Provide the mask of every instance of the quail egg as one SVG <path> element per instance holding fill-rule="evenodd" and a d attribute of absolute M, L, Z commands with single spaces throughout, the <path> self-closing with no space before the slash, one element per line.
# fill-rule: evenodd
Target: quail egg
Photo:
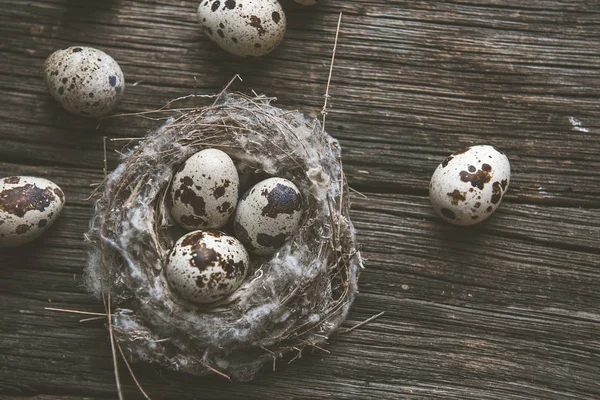
<path fill-rule="evenodd" d="M 209 38 L 223 49 L 237 56 L 262 56 L 272 51 L 283 39 L 286 29 L 286 17 L 282 8 L 277 0 L 203 0 L 200 4 L 198 10 L 198 19 L 202 29 Z"/>
<path fill-rule="evenodd" d="M 113 110 L 124 93 L 125 83 L 123 74 L 120 67 L 114 59 L 102 51 L 91 47 L 75 46 L 53 52 L 46 60 L 44 68 L 46 82 L 52 96 L 67 110 L 73 113 L 88 117 L 100 117 Z"/>
<path fill-rule="evenodd" d="M 249 251 L 258 255 L 269 255 L 274 253 L 291 237 L 298 232 L 303 214 L 303 203 L 302 196 L 298 188 L 290 180 L 275 177 L 261 181 L 248 190 L 239 201 L 234 221 L 234 228 L 236 235 Z"/>
<path fill-rule="evenodd" d="M 430 200 L 434 209 L 444 220 L 453 224 L 463 226 L 476 224 L 488 218 L 499 206 L 510 182 L 510 162 L 504 153 L 493 146 L 485 145 L 479 145 L 466 148 L 447 157 L 435 170 L 430 181 L 429 192 Z"/>
<path fill-rule="evenodd" d="M 238 198 L 239 176 L 233 161 L 225 152 L 217 149 L 205 149 L 189 157 L 174 175 L 170 190 L 171 214 L 178 224 L 188 230 L 212 228 L 214 229 L 222 227 L 235 210 Z"/>
<path fill-rule="evenodd" d="M 170 288 L 182 299 L 195 303 L 209 303 L 217 301 L 234 292 L 242 283 L 246 275 L 249 263 L 248 253 L 242 244 L 235 238 L 216 231 L 194 231 L 183 236 L 175 244 L 167 260 L 165 271 L 165 276 Z"/>
<path fill-rule="evenodd" d="M 62 210 L 65 202 L 65 197 L 63 191 L 51 181 L 41 178 L 26 176 L 12 176 L 0 180 L 0 246 L 5 247 L 22 245 L 31 242 L 40 236 L 55 222 Z"/>

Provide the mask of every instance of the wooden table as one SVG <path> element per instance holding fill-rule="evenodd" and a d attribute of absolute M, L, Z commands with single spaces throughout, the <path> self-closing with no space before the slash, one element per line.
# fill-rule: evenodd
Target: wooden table
<path fill-rule="evenodd" d="M 44 59 L 56 49 L 78 44 L 101 48 L 120 62 L 128 83 L 120 114 L 157 109 L 173 98 L 193 93 L 193 78 L 197 76 L 199 93 L 215 94 L 238 72 L 244 80 L 233 89 L 249 93 L 251 89 L 279 98 L 277 105 L 320 115 L 339 11 L 344 13 L 332 83 L 327 131 L 342 142 L 346 175 L 354 191 L 352 215 L 367 263 L 360 281 L 361 290 L 345 326 L 349 327 L 383 311 L 383 316 L 332 341 L 327 353 L 306 350 L 300 360 L 266 371 L 250 384 L 234 384 L 215 376 L 199 378 L 166 371 L 152 365 L 133 366 L 141 384 L 153 399 L 287 399 L 291 398 L 382 399 L 599 399 L 600 393 L 600 5 L 596 0 L 546 1 L 471 0 L 451 1 L 322 0 L 317 8 L 288 8 L 289 28 L 283 45 L 271 55 L 257 60 L 240 60 L 221 51 L 203 36 L 194 17 L 198 1 L 154 0 L 77 1 L 73 0 L 0 0 L 1 65 L 0 84 L 0 175 L 33 175 L 52 179 L 64 189 L 69 201 L 59 221 L 41 240 L 20 248 L 0 250 L 0 393 L 19 398 L 117 398 L 112 359 L 105 319 L 80 323 L 82 316 L 48 311 L 45 306 L 102 313 L 101 304 L 79 286 L 87 250 L 82 238 L 94 205 L 85 199 L 103 176 L 103 138 L 139 137 L 162 122 L 136 117 L 89 121 L 69 114 L 50 98 L 41 76 Z M 513 170 L 511 186 L 503 205 L 488 221 L 471 228 L 456 228 L 442 222 L 430 207 L 427 193 L 430 174 L 447 154 L 473 144 L 493 144 L 509 154 Z M 125 398 L 138 398 L 138 391 L 121 362 Z M 118 165 L 119 142 L 109 142 L 109 169 Z"/>

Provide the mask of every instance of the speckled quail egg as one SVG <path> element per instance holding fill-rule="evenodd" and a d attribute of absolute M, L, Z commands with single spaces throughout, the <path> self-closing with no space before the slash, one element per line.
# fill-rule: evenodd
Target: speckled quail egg
<path fill-rule="evenodd" d="M 183 236 L 175 244 L 168 258 L 165 269 L 165 275 L 170 288 L 182 299 L 195 303 L 209 303 L 217 301 L 234 292 L 241 284 L 245 278 L 249 263 L 248 253 L 244 247 L 236 238 L 217 231 L 194 231 Z"/>
<path fill-rule="evenodd" d="M 193 155 L 185 161 L 173 177 L 170 191 L 171 213 L 176 222 L 187 230 L 206 229 L 214 229 L 222 227 L 235 210 L 239 193 L 239 176 L 233 161 L 225 152 L 217 149 L 205 149 Z"/>
<path fill-rule="evenodd" d="M 466 148 L 447 157 L 435 170 L 430 181 L 429 194 L 432 205 L 436 212 L 445 220 L 456 225 L 473 225 L 486 219 L 496 210 L 508 188 L 510 180 L 510 162 L 504 153 L 493 146 L 485 145 L 479 145 Z"/>
<path fill-rule="evenodd" d="M 100 117 L 113 110 L 124 93 L 125 83 L 123 74 L 120 67 L 114 59 L 102 51 L 90 47 L 76 46 L 56 51 L 47 58 L 44 66 L 45 80 L 52 96 L 67 110 L 73 113 L 88 117 Z"/>
<path fill-rule="evenodd" d="M 298 188 L 289 180 L 275 177 L 261 181 L 248 190 L 239 201 L 234 221 L 234 228 L 236 235 L 249 251 L 258 255 L 269 255 L 274 253 L 291 237 L 298 232 L 303 214 L 303 203 L 302 196 Z"/>
<path fill-rule="evenodd" d="M 238 56 L 262 56 L 272 51 L 283 39 L 286 28 L 286 19 L 283 9 L 277 0 L 203 0 L 200 4 L 198 10 L 198 18 L 202 29 L 209 38 L 223 49 Z"/>
<path fill-rule="evenodd" d="M 12 176 L 0 180 L 0 246 L 5 247 L 22 245 L 31 242 L 41 235 L 55 222 L 62 210 L 65 202 L 64 192 L 54 183 L 46 179 L 27 176 Z"/>

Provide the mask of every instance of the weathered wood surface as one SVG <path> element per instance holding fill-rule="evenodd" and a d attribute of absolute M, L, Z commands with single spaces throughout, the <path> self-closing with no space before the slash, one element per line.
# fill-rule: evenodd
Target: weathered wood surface
<path fill-rule="evenodd" d="M 357 330 L 334 338 L 327 354 L 314 350 L 288 366 L 284 361 L 249 384 L 232 384 L 218 377 L 195 378 L 144 365 L 135 366 L 138 377 L 152 398 L 331 398 L 350 399 L 413 398 L 436 399 L 600 399 L 600 97 L 600 7 L 596 1 L 449 1 L 322 0 L 318 8 L 288 9 L 289 30 L 282 48 L 264 59 L 241 61 L 220 51 L 203 37 L 195 22 L 196 1 L 155 0 L 137 1 L 0 0 L 0 56 L 0 175 L 29 174 L 50 178 L 64 188 L 69 200 L 61 219 L 46 237 L 24 248 L 0 251 L 0 394 L 22 398 L 116 398 L 109 338 L 103 321 L 79 323 L 80 316 L 44 311 L 46 306 L 101 312 L 102 306 L 78 286 L 87 251 L 82 239 L 91 213 L 90 185 L 102 180 L 102 137 L 138 137 L 161 122 L 134 117 L 92 121 L 70 116 L 51 100 L 41 77 L 43 61 L 55 49 L 78 43 L 104 49 L 120 62 L 129 84 L 119 113 L 158 109 L 170 99 L 191 93 L 195 75 L 200 93 L 216 93 L 238 72 L 245 80 L 234 87 L 245 92 L 252 89 L 279 98 L 278 105 L 318 114 L 322 103 L 338 12 L 345 12 L 332 85 L 328 132 L 341 139 L 349 184 L 368 197 L 354 196 L 352 213 L 367 262 L 358 298 L 346 326 L 351 326 L 383 310 L 386 314 Z M 514 171 L 506 202 L 489 221 L 468 230 L 442 224 L 428 205 L 427 187 L 430 174 L 444 156 L 466 145 L 491 143 L 508 152 Z M 138 398 L 137 391 L 121 365 L 126 398 Z M 111 150 L 109 165 L 114 168 L 118 160 Z"/>

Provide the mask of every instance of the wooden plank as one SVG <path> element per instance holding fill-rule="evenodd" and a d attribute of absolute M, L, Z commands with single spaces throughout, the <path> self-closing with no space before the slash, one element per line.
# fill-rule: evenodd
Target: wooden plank
<path fill-rule="evenodd" d="M 521 202 L 569 206 L 600 207 L 599 143 L 596 138 L 600 124 L 597 96 L 600 71 L 598 9 L 583 2 L 573 5 L 549 1 L 522 8 L 496 4 L 440 2 L 433 6 L 415 2 L 398 7 L 380 0 L 340 7 L 346 12 L 333 83 L 329 131 L 343 141 L 348 177 L 359 190 L 425 194 L 430 173 L 446 155 L 467 145 L 486 143 L 497 145 L 510 155 L 515 173 L 510 197 Z M 134 87 L 130 86 L 120 111 L 127 112 L 156 109 L 175 97 L 192 92 L 193 76 L 198 76 L 200 93 L 214 93 L 237 72 L 245 79 L 236 89 L 256 88 L 279 98 L 282 106 L 317 112 L 321 106 L 338 5 L 325 5 L 317 11 L 301 10 L 291 14 L 290 32 L 283 47 L 267 59 L 241 63 L 220 51 L 200 36 L 193 18 L 193 3 L 123 2 L 117 6 L 82 6 L 55 1 L 8 7 L 7 22 L 0 28 L 10 43 L 2 49 L 10 73 L 0 76 L 0 85 L 11 100 L 0 112 L 7 130 L 13 132 L 0 151 L 1 160 L 27 160 L 31 163 L 92 167 L 101 157 L 98 136 L 139 136 L 158 123 L 138 120 L 105 120 L 98 129 L 95 122 L 68 117 L 49 97 L 40 78 L 44 58 L 55 49 L 77 41 L 105 48 L 121 62 L 130 83 L 142 82 Z"/>
<path fill-rule="evenodd" d="M 199 388 L 207 398 L 219 398 L 226 389 L 228 398 L 279 398 L 297 394 L 300 398 L 334 396 L 338 398 L 394 398 L 411 394 L 425 398 L 449 397 L 458 399 L 593 398 L 600 393 L 597 381 L 600 316 L 598 312 L 600 272 L 597 268 L 598 251 L 592 238 L 600 235 L 600 219 L 595 211 L 574 210 L 562 215 L 561 230 L 545 229 L 556 224 L 554 217 L 561 209 L 532 205 L 505 204 L 496 215 L 475 230 L 450 228 L 436 217 L 423 197 L 400 195 L 368 194 L 368 199 L 354 198 L 353 218 L 359 230 L 368 267 L 361 279 L 361 292 L 346 326 L 351 326 L 383 310 L 385 315 L 351 333 L 334 338 L 330 355 L 307 350 L 306 358 L 287 365 L 281 361 L 275 373 L 267 372 L 250 384 L 231 385 L 216 377 L 196 378 L 162 371 L 150 366 L 135 367 L 145 388 L 157 398 L 174 398 L 183 394 L 194 397 Z M 33 251 L 11 250 L 0 255 L 3 270 L 1 311 L 7 322 L 0 329 L 4 367 L 0 380 L 0 390 L 16 394 L 54 393 L 68 395 L 114 396 L 110 347 L 104 322 L 77 323 L 81 316 L 43 311 L 44 306 L 101 312 L 100 304 L 81 291 L 77 284 L 85 256 L 85 247 L 77 237 L 84 232 L 89 209 L 72 206 L 44 240 L 30 247 Z M 136 392 L 130 381 L 127 393 Z"/>

